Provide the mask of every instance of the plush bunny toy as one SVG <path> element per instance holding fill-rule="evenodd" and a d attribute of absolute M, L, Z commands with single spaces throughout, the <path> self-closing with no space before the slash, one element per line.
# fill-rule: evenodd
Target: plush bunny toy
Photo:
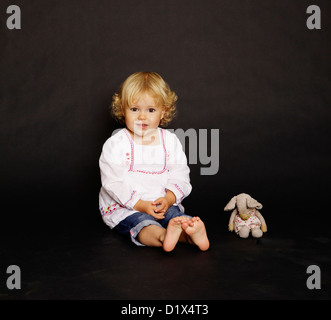
<path fill-rule="evenodd" d="M 234 231 L 242 238 L 247 238 L 251 230 L 251 232 L 253 237 L 258 238 L 262 237 L 263 232 L 267 232 L 267 226 L 265 221 L 263 217 L 257 209 L 262 209 L 262 204 L 258 202 L 247 194 L 243 193 L 232 198 L 223 210 L 228 211 L 233 210 L 229 222 L 229 231 Z"/>

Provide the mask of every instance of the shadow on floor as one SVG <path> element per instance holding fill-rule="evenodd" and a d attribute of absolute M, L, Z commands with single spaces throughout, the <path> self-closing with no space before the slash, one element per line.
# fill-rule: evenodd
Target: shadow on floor
<path fill-rule="evenodd" d="M 232 233 L 214 231 L 210 223 L 209 234 L 212 246 L 208 252 L 201 252 L 191 245 L 179 244 L 173 252 L 167 253 L 157 248 L 136 247 L 129 240 L 102 226 L 90 232 L 65 232 L 53 234 L 15 237 L 5 237 L 1 242 L 0 254 L 1 266 L 0 298 L 5 300 L 14 299 L 69 299 L 178 300 L 265 299 L 331 299 L 331 237 L 319 234 L 315 235 L 290 235 L 268 232 L 260 241 L 252 238 L 242 239 Z M 6 285 L 6 281 L 9 276 L 5 270 L 10 265 L 18 265 L 21 270 L 21 290 L 9 290 Z M 307 269 L 311 265 L 318 265 L 321 271 L 321 290 L 308 290 L 306 283 L 308 278 Z"/>

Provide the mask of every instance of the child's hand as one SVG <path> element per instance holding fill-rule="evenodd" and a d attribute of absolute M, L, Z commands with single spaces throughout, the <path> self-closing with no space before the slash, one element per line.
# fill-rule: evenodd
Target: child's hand
<path fill-rule="evenodd" d="M 156 212 L 157 208 L 156 204 L 154 204 L 154 202 L 149 201 L 139 200 L 134 207 L 134 209 L 140 212 L 143 212 L 152 216 L 157 220 L 165 219 L 164 218 L 164 216 L 165 212 Z"/>
<path fill-rule="evenodd" d="M 155 212 L 167 213 L 165 212 L 176 202 L 176 198 L 174 194 L 169 190 L 168 190 L 165 197 L 161 197 L 155 200 L 153 203 L 157 208 Z"/>
<path fill-rule="evenodd" d="M 161 198 L 156 199 L 152 204 L 156 206 L 156 208 L 155 212 L 158 213 L 165 213 L 168 209 L 170 207 L 170 203 L 169 202 L 165 197 L 161 197 Z"/>

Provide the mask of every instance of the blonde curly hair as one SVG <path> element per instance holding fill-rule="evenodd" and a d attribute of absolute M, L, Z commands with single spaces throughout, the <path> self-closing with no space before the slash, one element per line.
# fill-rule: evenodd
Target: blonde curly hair
<path fill-rule="evenodd" d="M 176 102 L 178 98 L 175 92 L 171 90 L 168 84 L 164 81 L 160 75 L 154 72 L 136 72 L 128 77 L 123 83 L 118 92 L 114 94 L 112 98 L 111 111 L 112 116 L 121 123 L 125 124 L 124 110 L 126 107 L 132 105 L 138 94 L 148 92 L 155 98 L 155 103 L 158 105 L 163 107 L 165 112 L 163 118 L 160 123 L 161 126 L 167 126 L 174 117 L 176 112 Z"/>

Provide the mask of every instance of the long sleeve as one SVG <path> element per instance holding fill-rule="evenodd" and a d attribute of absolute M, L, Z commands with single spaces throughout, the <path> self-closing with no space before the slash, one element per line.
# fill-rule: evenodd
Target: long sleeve
<path fill-rule="evenodd" d="M 127 181 L 126 177 L 128 169 L 125 165 L 125 163 L 121 163 L 120 158 L 121 154 L 126 152 L 122 142 L 112 138 L 107 140 L 103 147 L 102 153 L 99 160 L 100 172 L 103 192 L 105 192 L 115 201 L 122 207 L 132 210 L 135 205 L 140 198 L 140 193 L 139 195 L 138 190 L 134 190 L 130 184 Z"/>
<path fill-rule="evenodd" d="M 190 170 L 187 164 L 187 159 L 180 142 L 178 138 L 173 134 L 174 144 L 171 151 L 168 166 L 168 182 L 166 188 L 174 193 L 176 197 L 176 204 L 180 204 L 183 200 L 185 198 L 191 193 L 192 187 L 190 183 L 190 178 L 189 176 Z"/>

